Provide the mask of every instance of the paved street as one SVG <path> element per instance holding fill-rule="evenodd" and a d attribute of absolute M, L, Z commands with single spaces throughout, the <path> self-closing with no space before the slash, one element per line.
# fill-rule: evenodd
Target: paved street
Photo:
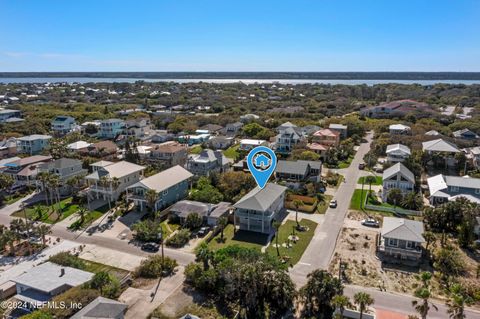
<path fill-rule="evenodd" d="M 358 168 L 358 164 L 363 161 L 364 155 L 369 151 L 372 138 L 371 132 L 366 138 L 368 142 L 361 144 L 349 168 L 342 170 L 341 173 L 345 178 L 345 182 L 338 188 L 335 198 L 338 203 L 338 207 L 334 209 L 329 208 L 326 212 L 323 223 L 316 229 L 315 234 L 299 262 L 291 269 L 290 274 L 293 280 L 298 287 L 303 286 L 306 282 L 306 276 L 315 269 L 327 269 L 333 254 L 338 236 L 342 228 L 350 204 L 350 200 L 356 187 L 358 178 L 361 172 Z"/>

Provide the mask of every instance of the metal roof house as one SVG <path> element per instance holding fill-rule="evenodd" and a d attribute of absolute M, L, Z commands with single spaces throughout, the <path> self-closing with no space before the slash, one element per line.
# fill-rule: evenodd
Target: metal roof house
<path fill-rule="evenodd" d="M 390 257 L 394 259 L 407 260 L 417 262 L 422 258 L 422 245 L 425 241 L 423 235 L 424 231 L 424 227 L 422 222 L 400 218 L 390 217 L 384 217 L 383 222 L 378 250 L 381 253 L 386 257 Z"/>
<path fill-rule="evenodd" d="M 147 208 L 148 203 L 146 195 L 148 190 L 154 190 L 157 194 L 157 200 L 154 205 L 154 211 L 165 208 L 175 203 L 184 198 L 188 195 L 189 183 L 189 179 L 194 176 L 188 171 L 180 166 L 177 165 L 140 181 L 126 188 L 127 200 L 132 200 L 138 209 L 143 210 Z"/>
<path fill-rule="evenodd" d="M 455 198 L 463 197 L 473 202 L 480 203 L 480 179 L 467 176 L 459 177 L 461 176 L 447 176 L 441 174 L 428 178 L 427 183 L 429 188 L 430 198 L 429 197 L 430 204 L 435 205 L 441 204 L 450 201 L 457 199 Z"/>
<path fill-rule="evenodd" d="M 401 163 L 397 163 L 383 172 L 383 186 L 382 197 L 384 201 L 387 199 L 389 192 L 393 189 L 399 189 L 402 193 L 404 195 L 414 191 L 415 183 L 415 177 L 413 173 L 405 166 Z"/>
<path fill-rule="evenodd" d="M 284 204 L 285 198 L 286 187 L 272 183 L 268 183 L 263 189 L 256 187 L 233 205 L 235 209 L 234 216 L 234 224 L 239 227 L 240 230 L 245 230 L 270 234 L 273 230 L 272 224 L 274 220 L 279 220 L 285 210 Z"/>
<path fill-rule="evenodd" d="M 411 155 L 411 151 L 410 148 L 404 145 L 400 144 L 392 144 L 387 146 L 386 151 L 387 157 L 387 161 L 392 163 L 401 162 L 402 162 Z"/>

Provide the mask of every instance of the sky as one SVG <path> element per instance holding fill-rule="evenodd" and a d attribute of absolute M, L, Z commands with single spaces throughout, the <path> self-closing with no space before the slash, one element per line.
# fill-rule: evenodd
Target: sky
<path fill-rule="evenodd" d="M 447 71 L 480 72 L 480 1 L 476 0 L 277 0 L 158 0 L 152 1 L 92 0 L 72 1 L 50 0 L 0 0 L 0 72 L 17 71 L 45 72 L 52 71 L 283 71 Z"/>

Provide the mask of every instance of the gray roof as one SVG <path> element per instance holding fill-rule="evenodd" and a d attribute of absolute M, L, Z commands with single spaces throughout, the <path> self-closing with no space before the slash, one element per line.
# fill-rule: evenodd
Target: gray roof
<path fill-rule="evenodd" d="M 423 141 L 422 146 L 424 151 L 448 152 L 456 153 L 461 151 L 457 148 L 457 146 L 452 143 L 445 141 L 442 139 L 438 139 L 430 141 L 424 142 Z"/>
<path fill-rule="evenodd" d="M 128 307 L 128 305 L 115 300 L 110 299 L 102 297 L 97 297 L 97 298 L 84 307 L 74 315 L 70 319 L 90 319 L 97 318 L 102 319 L 113 318 L 118 318 L 125 312 Z"/>
<path fill-rule="evenodd" d="M 232 205 L 231 203 L 227 202 L 219 202 L 221 203 L 217 204 L 210 214 L 209 216 L 212 217 L 218 218 L 224 215 L 227 211 L 231 209 Z"/>
<path fill-rule="evenodd" d="M 455 186 L 465 188 L 480 189 L 480 178 L 474 178 L 467 176 L 462 176 L 464 177 L 458 176 L 443 176 L 447 186 Z"/>
<path fill-rule="evenodd" d="M 192 213 L 196 213 L 201 216 L 207 216 L 210 209 L 210 204 L 202 203 L 203 202 L 185 200 L 181 200 L 176 203 L 170 207 L 170 213 L 174 213 L 180 217 L 185 218 L 190 214 Z"/>
<path fill-rule="evenodd" d="M 192 177 L 193 176 L 190 172 L 178 165 L 175 166 L 154 175 L 144 179 L 133 185 L 128 188 L 141 187 L 155 190 L 156 192 L 160 192 L 165 190 Z"/>
<path fill-rule="evenodd" d="M 271 183 L 267 183 L 266 187 L 262 189 L 258 187 L 255 188 L 243 197 L 236 203 L 234 205 L 235 208 L 248 209 L 250 210 L 263 211 L 267 210 L 273 203 L 276 200 L 285 192 L 287 188 L 283 186 L 276 184 Z"/>
<path fill-rule="evenodd" d="M 82 165 L 82 161 L 81 161 L 77 159 L 65 158 L 61 158 L 50 162 L 39 165 L 39 168 L 51 169 L 54 168 L 60 169 L 67 168 L 74 166 Z"/>
<path fill-rule="evenodd" d="M 195 155 L 191 156 L 191 159 L 195 162 L 216 162 L 218 161 L 222 166 L 228 164 L 229 162 L 227 158 L 225 157 L 221 151 L 214 151 L 210 149 L 204 149 L 199 155 Z"/>
<path fill-rule="evenodd" d="M 399 151 L 406 154 L 410 155 L 411 153 L 411 152 L 410 148 L 402 144 L 390 144 L 392 145 L 387 145 L 386 152 L 386 154 L 388 154 L 392 152 Z"/>
<path fill-rule="evenodd" d="M 383 180 L 385 180 L 399 173 L 409 180 L 410 182 L 415 183 L 415 178 L 413 173 L 405 166 L 401 163 L 396 163 L 396 164 L 390 167 L 383 172 Z"/>
<path fill-rule="evenodd" d="M 295 161 L 279 160 L 276 167 L 275 172 L 278 173 L 285 174 L 306 175 L 308 172 L 308 163 L 305 162 Z"/>
<path fill-rule="evenodd" d="M 132 163 L 125 161 L 121 161 L 103 167 L 97 171 L 85 177 L 89 179 L 99 180 L 102 176 L 108 175 L 111 178 L 120 178 L 126 176 L 135 172 L 139 172 L 145 169 L 145 167 Z"/>
<path fill-rule="evenodd" d="M 66 286 L 75 287 L 91 280 L 94 274 L 89 272 L 69 267 L 61 266 L 50 262 L 46 262 L 30 269 L 23 274 L 11 280 L 17 283 L 40 291 L 48 293 L 62 286 Z M 62 276 L 62 269 L 64 269 L 64 273 Z"/>
<path fill-rule="evenodd" d="M 396 239 L 401 240 L 411 241 L 421 243 L 425 242 L 425 239 L 423 238 L 424 228 L 423 223 L 418 221 L 410 220 L 401 218 L 389 217 L 384 217 L 382 229 L 381 233 L 382 237 L 392 238 Z"/>

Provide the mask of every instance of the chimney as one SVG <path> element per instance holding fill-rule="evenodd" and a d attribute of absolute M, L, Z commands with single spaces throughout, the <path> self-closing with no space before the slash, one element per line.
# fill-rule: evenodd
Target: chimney
<path fill-rule="evenodd" d="M 66 269 L 62 268 L 60 270 L 60 277 L 63 277 L 65 274 L 65 270 Z"/>

